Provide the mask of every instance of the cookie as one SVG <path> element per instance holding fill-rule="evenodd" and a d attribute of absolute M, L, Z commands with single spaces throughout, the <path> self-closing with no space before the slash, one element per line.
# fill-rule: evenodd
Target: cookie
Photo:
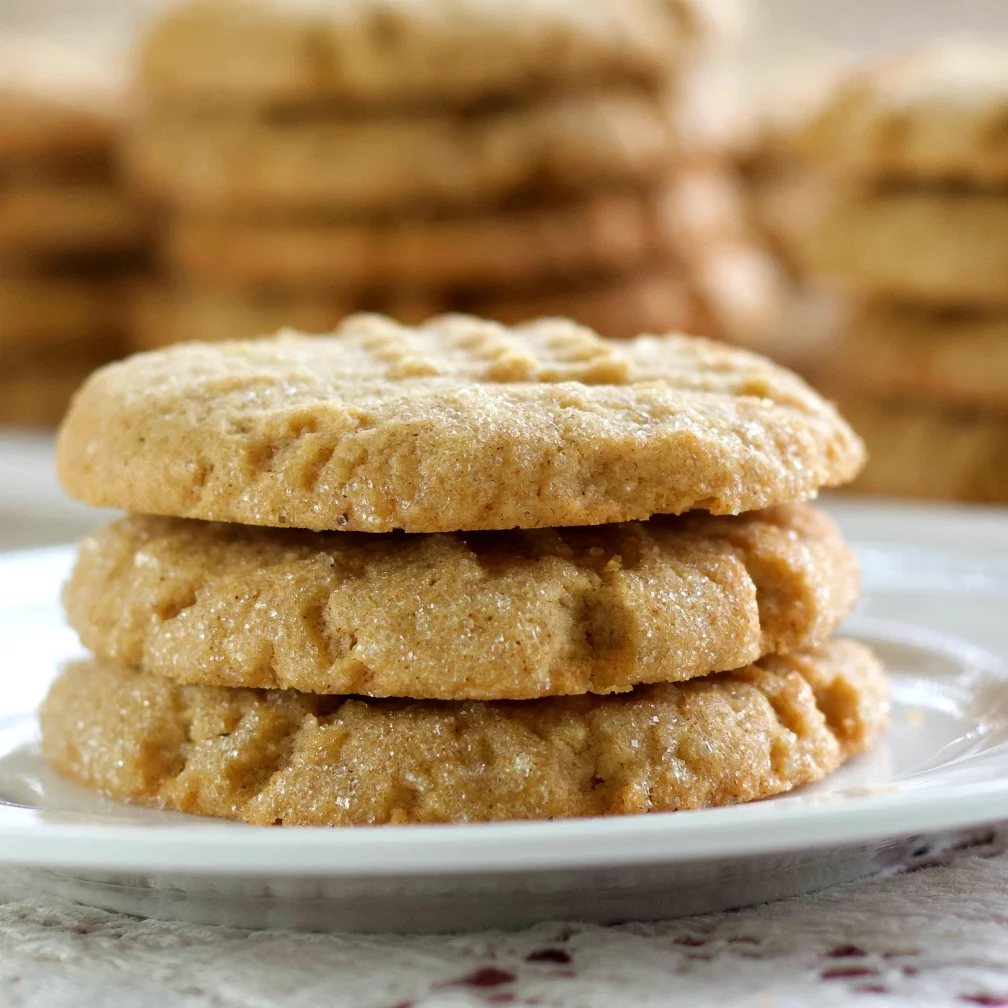
<path fill-rule="evenodd" d="M 107 661 L 73 663 L 53 685 L 40 713 L 44 754 L 55 770 L 71 781 L 119 800 L 264 825 L 342 825 L 558 818 L 685 810 L 757 800 L 821 778 L 879 739 L 888 722 L 889 702 L 884 670 L 869 649 L 852 641 L 833 641 L 810 651 L 768 658 L 739 671 L 708 676 L 685 683 L 642 686 L 629 693 L 496 704 L 353 699 L 276 691 L 187 686 Z"/>
<path fill-rule="evenodd" d="M 118 342 L 123 334 L 126 317 L 121 283 L 111 279 L 54 277 L 2 272 L 0 276 L 0 360 L 29 350 L 106 340 Z"/>
<path fill-rule="evenodd" d="M 807 159 L 848 173 L 874 178 L 964 180 L 1000 184 L 1008 180 L 1008 149 L 1001 141 L 1008 109 L 1008 47 L 1002 44 L 957 40 L 932 45 L 910 56 L 867 69 L 845 82 L 798 136 L 799 149 Z"/>
<path fill-rule="evenodd" d="M 0 36 L 0 159 L 6 167 L 74 165 L 90 172 L 96 166 L 107 166 L 120 129 L 119 95 L 122 79 L 114 59 L 32 37 L 7 34 Z"/>
<path fill-rule="evenodd" d="M 294 689 L 306 692 L 460 700 L 498 700 L 625 690 L 641 682 L 676 681 L 743 666 L 765 655 L 825 640 L 853 607 L 858 593 L 858 563 L 830 520 L 805 504 L 738 516 L 689 515 L 590 528 L 417 536 L 297 532 L 142 516 L 123 518 L 86 539 L 63 596 L 69 620 L 90 652 L 190 684 Z"/>
<path fill-rule="evenodd" d="M 866 494 L 925 499 L 1008 503 L 1008 413 L 1003 410 L 957 409 L 933 400 L 913 399 L 875 400 L 837 393 L 843 410 L 868 445 L 869 462 L 851 489 Z"/>
<path fill-rule="evenodd" d="M 943 403 L 1008 408 L 1008 315 L 966 311 L 934 312 L 903 305 L 868 305 L 854 317 L 833 348 L 825 367 L 830 383 L 857 390 L 860 395 L 888 397 L 900 395 L 934 399 Z"/>
<path fill-rule="evenodd" d="M 110 183 L 58 183 L 39 180 L 23 180 L 0 188 L 0 257 L 6 260 L 28 260 L 65 255 L 92 256 L 99 257 L 136 252 L 142 249 L 148 228 L 143 214 L 120 188 Z"/>
<path fill-rule="evenodd" d="M 662 99 L 623 91 L 609 95 L 562 96 L 531 105 L 463 116 L 437 112 L 369 117 L 286 118 L 156 115 L 138 124 L 128 144 L 128 159 L 137 184 L 169 203 L 194 211 L 216 213 L 317 212 L 353 215 L 432 205 L 451 207 L 477 206 L 524 192 L 584 192 L 600 186 L 653 182 L 662 176 L 676 153 L 671 121 Z"/>
<path fill-rule="evenodd" d="M 656 210 L 661 194 L 602 192 L 572 200 L 457 216 L 425 218 L 416 216 L 377 222 L 356 221 L 342 222 L 228 219 L 181 215 L 169 224 L 162 255 L 173 273 L 218 285 L 249 286 L 326 287 L 351 290 L 383 284 L 451 287 L 533 283 L 606 271 L 628 271 L 670 255 L 671 244 L 667 226 Z"/>
<path fill-rule="evenodd" d="M 681 265 L 674 263 L 616 277 L 554 285 L 551 290 L 525 291 L 517 290 L 495 294 L 458 292 L 451 307 L 502 323 L 515 324 L 543 318 L 568 318 L 610 338 L 631 339 L 641 332 L 662 333 L 680 331 L 720 336 L 720 331 L 700 300 L 687 283 Z"/>
<path fill-rule="evenodd" d="M 701 508 L 717 513 L 735 513 L 808 498 L 821 486 L 848 481 L 862 464 L 862 447 L 840 415 L 796 376 L 755 355 L 697 338 L 674 335 L 610 343 L 564 319 L 510 329 L 466 316 L 447 316 L 410 330 L 377 315 L 349 318 L 330 338 L 289 335 L 247 343 L 186 344 L 133 357 L 99 371 L 78 395 L 62 428 L 57 449 L 59 473 L 66 492 L 89 503 L 148 513 L 320 530 L 425 532 L 599 524 Z"/>
<path fill-rule="evenodd" d="M 809 216 L 793 232 L 798 260 L 808 272 L 841 277 L 853 288 L 873 298 L 904 299 L 928 305 L 1008 304 L 1008 198 L 1004 193 L 961 190 L 923 190 L 910 188 L 842 192 L 834 199 L 821 202 L 817 217 Z"/>
<path fill-rule="evenodd" d="M 594 87 L 615 81 L 651 86 L 666 78 L 678 44 L 676 21 L 645 0 L 601 0 L 587 4 L 561 0 L 518 0 L 503 6 L 481 0 L 352 0 L 338 4 L 293 4 L 272 0 L 190 0 L 163 17 L 150 32 L 139 56 L 139 85 L 153 99 L 179 104 L 248 106 L 362 104 L 464 104 L 549 90 Z"/>

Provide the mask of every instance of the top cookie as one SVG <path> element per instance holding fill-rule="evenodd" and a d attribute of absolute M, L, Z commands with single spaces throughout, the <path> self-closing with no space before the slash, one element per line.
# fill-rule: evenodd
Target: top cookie
<path fill-rule="evenodd" d="M 1008 46 L 959 41 L 930 47 L 904 59 L 889 62 L 860 74 L 843 85 L 798 138 L 800 149 L 808 158 L 860 175 L 930 179 L 962 179 L 1000 183 L 1008 178 L 1008 146 L 1003 142 L 1005 118 L 1008 114 Z"/>
<path fill-rule="evenodd" d="M 863 445 L 837 412 L 795 375 L 755 355 L 703 339 L 676 335 L 611 342 L 566 320 L 542 320 L 512 329 L 466 316 L 443 316 L 411 330 L 380 316 L 350 317 L 328 338 L 285 333 L 260 341 L 181 345 L 133 357 L 96 372 L 75 399 L 59 434 L 57 465 L 65 490 L 91 504 L 153 514 L 310 529 L 425 532 L 602 524 L 700 508 L 716 513 L 735 513 L 808 498 L 821 486 L 846 482 L 861 468 Z"/>
<path fill-rule="evenodd" d="M 140 83 L 154 100 L 193 103 L 263 105 L 329 102 L 421 104 L 436 101 L 467 104 L 487 98 L 622 80 L 652 84 L 666 78 L 679 33 L 674 19 L 657 4 L 636 0 L 513 0 L 346 0 L 336 3 L 313 0 L 192 0 L 167 15 L 154 29 L 140 55 Z"/>

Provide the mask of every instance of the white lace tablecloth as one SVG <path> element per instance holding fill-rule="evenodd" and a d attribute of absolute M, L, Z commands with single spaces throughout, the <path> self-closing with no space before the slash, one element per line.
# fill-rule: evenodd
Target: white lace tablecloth
<path fill-rule="evenodd" d="M 259 932 L 145 920 L 33 897 L 13 871 L 0 871 L 0 1005 L 4 1008 L 147 1008 L 270 1008 L 481 1008 L 496 1005 L 553 1008 L 648 1008 L 652 1006 L 714 1006 L 720 1008 L 788 1008 L 792 1006 L 1008 1006 L 1008 827 L 908 843 L 900 857 L 876 879 L 753 909 L 655 924 L 630 923 L 607 927 L 572 924 L 541 925 L 524 932 L 422 937 L 335 935 Z"/>

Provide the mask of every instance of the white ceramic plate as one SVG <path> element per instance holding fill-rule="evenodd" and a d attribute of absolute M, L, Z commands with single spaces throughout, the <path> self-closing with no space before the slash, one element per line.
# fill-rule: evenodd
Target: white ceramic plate
<path fill-rule="evenodd" d="M 75 637 L 63 623 L 56 599 L 73 554 L 65 547 L 6 554 L 0 565 L 0 861 L 30 870 L 37 885 L 89 902 L 131 912 L 257 926 L 347 927 L 374 930 L 430 930 L 515 925 L 556 917 L 608 920 L 668 916 L 770 899 L 869 873 L 899 838 L 1008 817 L 1008 512 L 885 505 L 837 500 L 830 505 L 864 559 L 865 599 L 846 631 L 875 645 L 892 674 L 895 708 L 892 728 L 881 746 L 820 784 L 777 799 L 728 809 L 614 819 L 456 826 L 331 829 L 261 829 L 118 805 L 64 783 L 47 770 L 39 754 L 34 711 L 60 662 L 80 652 Z"/>

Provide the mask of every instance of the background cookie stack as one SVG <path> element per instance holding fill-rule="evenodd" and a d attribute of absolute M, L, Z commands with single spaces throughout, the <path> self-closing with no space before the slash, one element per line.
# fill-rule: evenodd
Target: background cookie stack
<path fill-rule="evenodd" d="M 762 359 L 699 339 L 672 336 L 615 343 L 556 319 L 512 330 L 472 318 L 447 316 L 412 331 L 378 316 L 358 316 L 331 337 L 287 336 L 246 343 L 187 344 L 109 365 L 91 378 L 64 422 L 58 448 L 60 479 L 75 497 L 135 512 L 85 541 L 64 597 L 68 615 L 95 659 L 72 666 L 55 684 L 42 710 L 43 746 L 54 768 L 72 780 L 120 799 L 263 824 L 341 824 L 492 820 L 676 810 L 752 800 L 819 778 L 877 739 L 888 717 L 885 677 L 875 657 L 859 643 L 828 640 L 858 596 L 857 562 L 828 518 L 799 501 L 854 474 L 861 462 L 861 444 L 834 410 L 794 376 Z"/>
<path fill-rule="evenodd" d="M 102 69 L 79 54 L 51 44 L 8 37 L 0 38 L 0 423 L 45 424 L 59 420 L 74 389 L 94 367 L 121 354 L 126 346 L 123 277 L 134 267 L 144 239 L 142 216 L 130 205 L 117 180 L 114 161 L 120 123 L 115 84 Z"/>
<path fill-rule="evenodd" d="M 680 18 L 658 0 L 529 0 L 501 5 L 471 0 L 363 1 L 324 5 L 288 4 L 273 0 L 190 0 L 153 26 L 139 56 L 138 85 L 142 106 L 129 146 L 135 182 L 166 207 L 166 230 L 161 249 L 165 281 L 141 305 L 141 344 L 149 346 L 182 340 L 261 335 L 288 324 L 311 332 L 327 331 L 353 309 L 381 310 L 403 320 L 420 320 L 444 310 L 464 310 L 508 321 L 547 315 L 572 316 L 612 336 L 693 327 L 696 304 L 685 283 L 666 215 L 666 183 L 677 152 L 672 117 L 675 70 L 682 47 Z"/>
<path fill-rule="evenodd" d="M 795 235 L 797 253 L 812 272 L 842 278 L 858 297 L 851 319 L 823 371 L 822 380 L 868 443 L 869 463 L 857 486 L 864 491 L 912 496 L 1008 502 L 1008 150 L 1004 128 L 1008 105 L 1008 48 L 961 43 L 943 45 L 863 73 L 847 83 L 802 135 L 802 148 L 808 159 L 831 174 L 810 180 L 791 218 L 802 223 Z"/>

